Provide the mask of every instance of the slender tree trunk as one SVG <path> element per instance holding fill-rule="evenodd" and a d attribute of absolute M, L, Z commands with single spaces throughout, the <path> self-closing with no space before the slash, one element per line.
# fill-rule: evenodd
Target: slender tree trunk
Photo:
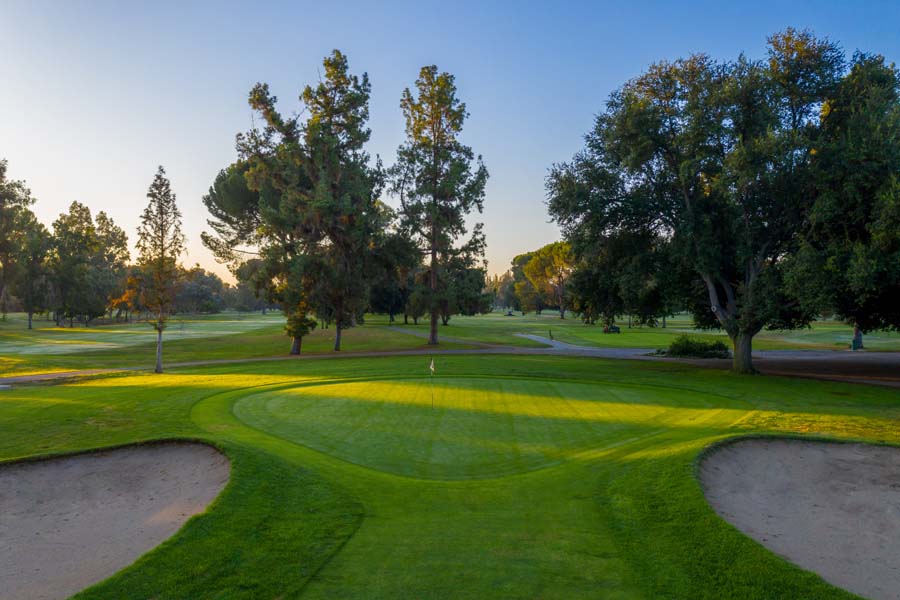
<path fill-rule="evenodd" d="M 406 313 L 404 313 L 404 325 L 408 325 L 408 314 Z"/>
<path fill-rule="evenodd" d="M 335 330 L 335 334 L 334 351 L 337 352 L 341 350 L 341 340 L 342 328 L 340 323 L 336 323 Z"/>
<path fill-rule="evenodd" d="M 436 295 L 437 281 L 436 269 L 437 265 L 437 249 L 432 245 L 431 256 L 430 285 L 432 296 L 430 320 L 429 345 L 438 345 L 438 318 L 439 320 L 438 308 L 434 300 L 434 296 Z"/>
<path fill-rule="evenodd" d="M 662 317 L 662 328 L 666 328 L 666 316 L 665 313 Z"/>
<path fill-rule="evenodd" d="M 732 372 L 740 374 L 752 374 L 756 373 L 752 363 L 752 343 L 753 335 L 739 332 L 732 337 L 733 347 L 733 361 Z"/>
<path fill-rule="evenodd" d="M 293 336 L 292 341 L 290 352 L 291 355 L 300 355 L 302 342 L 302 337 L 298 336 Z"/>
<path fill-rule="evenodd" d="M 156 358 L 156 362 L 155 373 L 163 373 L 162 362 L 162 329 L 159 325 L 157 328 L 157 341 Z"/>
<path fill-rule="evenodd" d="M 33 311 L 28 311 L 27 315 L 28 319 L 28 330 L 31 330 L 32 328 L 33 315 Z"/>

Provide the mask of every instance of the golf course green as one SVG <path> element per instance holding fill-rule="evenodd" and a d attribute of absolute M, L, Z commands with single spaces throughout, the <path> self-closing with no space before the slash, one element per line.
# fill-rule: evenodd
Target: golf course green
<path fill-rule="evenodd" d="M 747 378 L 683 365 L 543 356 L 438 356 L 435 376 L 429 376 L 427 355 L 419 356 L 245 363 L 177 369 L 163 375 L 120 373 L 54 385 L 22 385 L 0 392 L 0 457 L 3 461 L 163 439 L 192 439 L 210 442 L 226 453 L 232 464 L 231 481 L 205 514 L 192 518 L 179 533 L 112 578 L 78 594 L 76 598 L 483 598 L 683 598 L 736 599 L 855 598 L 765 549 L 719 518 L 707 503 L 695 473 L 698 459 L 709 445 L 736 436 L 771 434 L 900 444 L 900 399 L 894 389 L 768 377 Z"/>

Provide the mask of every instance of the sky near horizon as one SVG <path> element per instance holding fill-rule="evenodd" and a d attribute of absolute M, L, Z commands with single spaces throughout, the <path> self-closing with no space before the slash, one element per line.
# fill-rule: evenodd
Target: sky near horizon
<path fill-rule="evenodd" d="M 764 56 L 766 36 L 790 26 L 808 28 L 841 44 L 850 56 L 854 50 L 883 54 L 889 62 L 900 62 L 900 2 L 559 2 L 392 2 L 242 3 L 168 2 L 140 3 L 0 0 L 0 55 L 5 60 L 0 81 L 0 158 L 9 159 L 8 177 L 25 180 L 36 198 L 35 213 L 48 226 L 74 199 L 109 215 L 127 231 L 132 248 L 146 192 L 158 165 L 166 167 L 183 214 L 188 243 L 187 265 L 196 263 L 227 277 L 199 240 L 208 216 L 201 200 L 219 170 L 235 160 L 234 137 L 254 124 L 246 96 L 255 82 L 268 82 L 283 112 L 299 112 L 302 86 L 318 81 L 322 58 L 338 47 L 348 56 L 352 73 L 368 72 L 372 85 L 369 152 L 390 165 L 405 134 L 399 102 L 403 88 L 412 86 L 421 66 L 432 64 L 455 75 L 459 94 L 470 114 L 461 139 L 483 157 L 490 173 L 484 212 L 469 221 L 484 221 L 490 274 L 506 271 L 512 256 L 558 239 L 559 231 L 546 215 L 544 179 L 551 164 L 568 160 L 582 146 L 582 139 L 610 93 L 654 62 L 702 51 L 721 59 Z"/>

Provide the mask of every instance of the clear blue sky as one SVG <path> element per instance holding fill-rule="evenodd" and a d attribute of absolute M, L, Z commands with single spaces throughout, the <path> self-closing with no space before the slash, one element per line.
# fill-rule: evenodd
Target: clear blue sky
<path fill-rule="evenodd" d="M 900 62 L 900 2 L 576 2 L 570 3 L 408 2 L 224 3 L 172 2 L 139 3 L 0 1 L 0 157 L 8 158 L 11 177 L 26 180 L 37 198 L 36 213 L 47 225 L 74 199 L 111 215 L 133 238 L 147 188 L 158 164 L 165 165 L 180 201 L 190 242 L 187 260 L 225 274 L 199 243 L 206 217 L 201 199 L 218 171 L 235 158 L 234 135 L 252 126 L 246 95 L 256 81 L 268 82 L 286 111 L 298 110 L 298 91 L 317 78 L 322 58 L 336 47 L 348 54 L 352 71 L 369 73 L 372 82 L 370 151 L 391 164 L 404 130 L 398 101 L 404 87 L 411 86 L 421 65 L 434 64 L 456 75 L 460 95 L 471 113 L 463 139 L 483 156 L 491 174 L 484 215 L 490 273 L 504 271 L 513 255 L 555 240 L 559 232 L 546 218 L 543 181 L 549 166 L 572 156 L 609 93 L 653 62 L 702 51 L 721 58 L 764 55 L 766 36 L 788 26 L 807 28 L 840 42 L 849 53 L 856 49 L 880 53 Z"/>

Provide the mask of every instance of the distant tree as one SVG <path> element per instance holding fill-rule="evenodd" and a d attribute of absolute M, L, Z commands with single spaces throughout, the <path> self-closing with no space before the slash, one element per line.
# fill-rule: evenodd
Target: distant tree
<path fill-rule="evenodd" d="M 425 315 L 430 313 L 432 302 L 431 300 L 432 292 L 429 286 L 421 283 L 413 285 L 409 298 L 406 311 L 409 317 L 413 318 L 413 322 L 417 325 L 419 319 Z"/>
<path fill-rule="evenodd" d="M 515 282 L 511 272 L 508 271 L 497 277 L 495 305 L 509 309 L 519 309 L 519 305 L 515 293 Z"/>
<path fill-rule="evenodd" d="M 562 241 L 549 244 L 534 252 L 532 256 L 523 268 L 523 272 L 534 288 L 548 299 L 548 303 L 554 302 L 559 310 L 561 319 L 565 319 L 565 314 L 567 299 L 567 285 L 575 264 L 575 257 L 569 243 Z"/>
<path fill-rule="evenodd" d="M 135 315 L 139 315 L 147 309 L 142 303 L 144 282 L 149 280 L 143 273 L 140 267 L 136 265 L 130 265 L 126 270 L 122 292 L 120 296 L 112 299 L 111 308 L 121 314 L 123 311 L 127 320 L 131 321 Z"/>
<path fill-rule="evenodd" d="M 14 257 L 22 246 L 22 221 L 28 219 L 26 212 L 29 206 L 34 203 L 34 199 L 23 181 L 8 180 L 7 175 L 8 162 L 4 158 L 0 162 L 0 298 L 5 297 L 8 292 L 6 288 L 12 283 Z"/>
<path fill-rule="evenodd" d="M 152 325 L 157 333 L 156 363 L 155 372 L 162 373 L 162 335 L 173 307 L 175 293 L 181 269 L 178 261 L 185 250 L 185 238 L 181 229 L 181 214 L 176 203 L 176 198 L 164 169 L 160 166 L 147 192 L 148 204 L 141 216 L 141 224 L 138 228 L 137 248 L 139 252 L 138 263 L 145 276 L 142 292 L 142 303 L 154 316 Z"/>
<path fill-rule="evenodd" d="M 532 311 L 540 315 L 545 306 L 543 296 L 539 290 L 537 290 L 525 274 L 524 268 L 534 255 L 534 252 L 527 252 L 516 256 L 512 259 L 510 272 L 512 279 L 512 287 L 515 298 L 516 307 L 525 314 Z"/>
<path fill-rule="evenodd" d="M 394 315 L 403 312 L 411 292 L 410 282 L 421 263 L 421 254 L 415 242 L 402 230 L 390 228 L 381 234 L 380 239 L 373 249 L 374 282 L 370 294 L 370 307 L 373 312 L 388 314 L 390 322 L 394 322 Z M 382 221 L 388 223 L 393 221 L 393 213 L 387 213 Z"/>
<path fill-rule="evenodd" d="M 862 332 L 880 329 L 900 329 L 900 76 L 894 65 L 886 65 L 883 57 L 857 53 L 854 57 L 851 69 L 821 109 L 821 133 L 813 149 L 812 167 L 814 172 L 813 201 L 807 226 L 802 232 L 803 245 L 790 263 L 788 275 L 791 290 L 808 310 L 820 313 L 833 312 Z"/>
<path fill-rule="evenodd" d="M 400 199 L 404 229 L 415 239 L 426 258 L 431 293 L 429 345 L 438 344 L 438 320 L 440 316 L 440 280 L 452 258 L 459 255 L 482 256 L 484 243 L 481 225 L 476 225 L 471 239 L 460 247 L 455 242 L 467 233 L 465 218 L 473 209 L 481 212 L 488 173 L 479 156 L 476 160 L 471 148 L 462 144 L 459 139 L 467 114 L 465 105 L 457 98 L 454 77 L 447 73 L 440 73 L 435 65 L 421 68 L 415 94 L 407 88 L 402 95 L 401 106 L 406 122 L 406 140 L 398 150 L 396 163 L 390 171 L 392 192 Z"/>
<path fill-rule="evenodd" d="M 593 324 L 599 319 L 606 328 L 613 325 L 617 316 L 623 312 L 624 306 L 617 283 L 615 270 L 610 268 L 604 257 L 593 257 L 577 267 L 573 274 L 571 283 L 572 301 L 573 308 L 585 323 Z"/>
<path fill-rule="evenodd" d="M 183 271 L 180 284 L 175 295 L 174 308 L 176 312 L 189 314 L 198 313 L 218 313 L 222 308 L 224 303 L 223 299 L 224 283 L 217 275 L 202 268 L 197 264 L 193 268 Z"/>
<path fill-rule="evenodd" d="M 791 28 L 770 38 L 767 62 L 754 62 L 742 56 L 730 63 L 716 63 L 704 54 L 653 66 L 612 95 L 587 140 L 586 149 L 569 164 L 555 166 L 548 180 L 550 212 L 573 243 L 577 238 L 601 240 L 612 232 L 649 230 L 670 239 L 673 249 L 703 283 L 712 314 L 734 345 L 734 372 L 752 373 L 752 338 L 764 328 L 791 328 L 805 325 L 813 317 L 789 297 L 784 281 L 785 260 L 796 248 L 809 200 L 810 163 L 818 128 L 818 109 L 835 89 L 843 68 L 843 54 L 835 44 Z M 709 320 L 707 315 L 694 315 L 698 321 Z"/>
<path fill-rule="evenodd" d="M 27 328 L 32 330 L 33 313 L 45 310 L 49 302 L 48 257 L 52 244 L 52 240 L 48 231 L 34 216 L 30 211 L 24 210 L 21 214 L 17 231 L 21 245 L 16 253 L 14 262 L 16 269 L 12 288 L 27 315 Z"/>
<path fill-rule="evenodd" d="M 53 247 L 50 264 L 51 275 L 55 292 L 57 325 L 61 325 L 63 319 L 68 319 L 70 328 L 77 317 L 86 321 L 104 314 L 106 307 L 102 297 L 95 292 L 95 276 L 91 274 L 93 261 L 100 251 L 100 243 L 89 208 L 78 202 L 72 202 L 67 213 L 62 213 L 53 224 Z"/>
<path fill-rule="evenodd" d="M 492 296 L 485 291 L 485 269 L 474 265 L 471 257 L 456 256 L 444 268 L 444 275 L 441 279 L 437 295 L 437 304 L 439 308 L 442 325 L 448 325 L 452 315 L 457 314 L 468 316 L 490 312 Z"/>

